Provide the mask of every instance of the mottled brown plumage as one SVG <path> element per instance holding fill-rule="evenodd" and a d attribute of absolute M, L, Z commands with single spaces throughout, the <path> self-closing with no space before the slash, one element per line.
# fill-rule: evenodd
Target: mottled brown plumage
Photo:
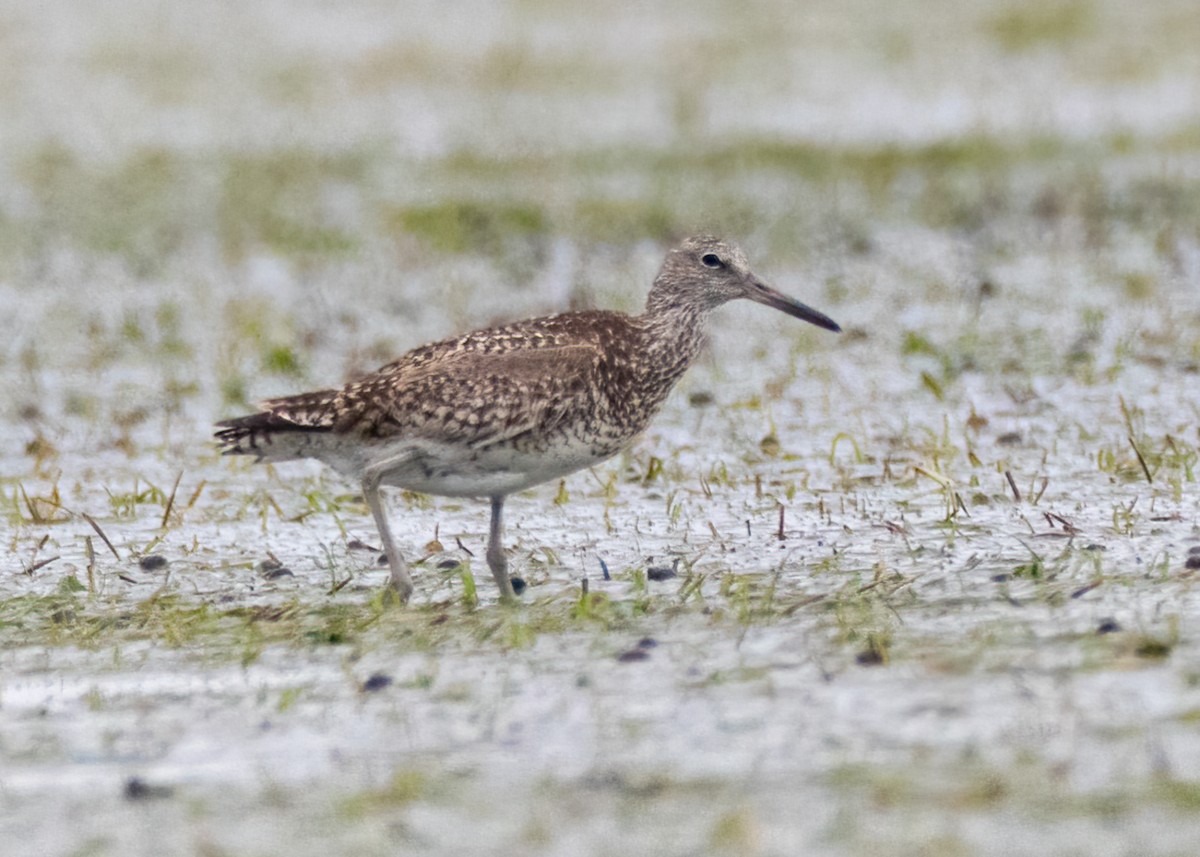
<path fill-rule="evenodd" d="M 271 461 L 313 457 L 361 483 L 387 551 L 393 587 L 406 599 L 412 592 L 411 576 L 391 534 L 378 492 L 383 484 L 447 496 L 489 496 L 493 504 L 488 561 L 504 599 L 513 595 L 501 542 L 503 501 L 509 494 L 605 460 L 626 446 L 651 420 L 700 349 L 708 312 L 729 300 L 747 297 L 833 331 L 840 329 L 831 319 L 770 289 L 752 274 L 741 250 L 716 238 L 689 238 L 670 252 L 650 291 L 645 313 L 633 317 L 610 311 L 586 311 L 528 320 L 477 331 L 417 348 L 372 374 L 347 386 L 265 401 L 258 413 L 220 423 L 216 436 L 226 454 L 250 454 Z"/>

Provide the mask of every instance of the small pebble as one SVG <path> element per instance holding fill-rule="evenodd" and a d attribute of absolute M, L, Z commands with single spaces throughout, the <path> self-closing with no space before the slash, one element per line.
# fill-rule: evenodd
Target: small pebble
<path fill-rule="evenodd" d="M 510 580 L 515 595 L 521 595 L 525 590 L 527 586 L 526 582 L 521 577 L 512 577 Z"/>
<path fill-rule="evenodd" d="M 1003 446 L 1014 446 L 1022 443 L 1022 435 L 1017 432 L 1010 432 L 998 436 L 996 440 L 996 444 Z"/>
<path fill-rule="evenodd" d="M 145 571 L 152 571 L 162 569 L 168 565 L 168 561 L 165 557 L 155 554 L 144 556 L 139 560 L 139 567 Z"/>
<path fill-rule="evenodd" d="M 623 663 L 642 661 L 646 660 L 650 657 L 650 653 L 645 648 L 633 648 L 618 655 L 617 660 Z"/>
<path fill-rule="evenodd" d="M 151 785 L 139 777 L 134 776 L 129 778 L 125 783 L 123 791 L 125 798 L 132 801 L 171 797 L 173 789 L 167 786 Z"/>
<path fill-rule="evenodd" d="M 990 580 L 993 582 L 1006 582 L 1011 579 L 1011 575 L 1007 573 L 999 573 L 991 576 Z"/>
<path fill-rule="evenodd" d="M 873 647 L 860 652 L 855 659 L 858 664 L 865 666 L 873 666 L 883 664 L 884 660 L 882 653 Z"/>
<path fill-rule="evenodd" d="M 1097 628 L 1096 634 L 1105 634 L 1117 632 L 1121 630 L 1120 625 L 1113 619 L 1109 618 L 1101 621 Z"/>
<path fill-rule="evenodd" d="M 637 642 L 637 648 L 642 649 L 650 649 L 658 646 L 658 642 L 654 639 L 650 637 L 645 637 Z"/>
<path fill-rule="evenodd" d="M 457 570 L 461 567 L 461 563 L 457 559 L 451 558 L 439 560 L 436 566 L 439 571 L 448 572 Z"/>
<path fill-rule="evenodd" d="M 680 560 L 676 558 L 671 567 L 652 567 L 647 569 L 646 575 L 648 580 L 659 582 L 677 577 L 677 570 Z"/>
<path fill-rule="evenodd" d="M 287 577 L 294 577 L 293 572 L 281 563 L 275 560 L 267 559 L 259 563 L 258 570 L 261 575 L 268 580 L 272 580 Z"/>
<path fill-rule="evenodd" d="M 375 672 L 362 685 L 363 692 L 373 692 L 384 688 L 392 684 L 393 680 L 390 676 L 380 672 Z"/>
<path fill-rule="evenodd" d="M 1194 546 L 1189 548 L 1187 552 L 1188 556 L 1195 556 L 1200 555 L 1200 546 Z"/>
<path fill-rule="evenodd" d="M 1185 568 L 1190 569 L 1200 569 L 1200 554 L 1188 556 L 1185 562 Z"/>

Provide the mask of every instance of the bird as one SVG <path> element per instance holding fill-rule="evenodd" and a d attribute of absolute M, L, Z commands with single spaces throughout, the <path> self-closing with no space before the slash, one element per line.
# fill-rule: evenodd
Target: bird
<path fill-rule="evenodd" d="M 746 298 L 835 333 L 841 329 L 830 317 L 770 287 L 751 270 L 745 253 L 734 243 L 702 234 L 684 239 L 668 251 L 639 316 L 608 310 L 585 310 L 523 320 L 477 330 L 415 348 L 376 371 L 340 387 L 263 400 L 256 412 L 216 423 L 215 439 L 224 455 L 250 455 L 267 462 L 313 458 L 358 484 L 376 525 L 389 566 L 390 586 L 405 603 L 415 591 L 411 573 L 392 531 L 380 492 L 386 486 L 440 496 L 489 498 L 491 513 L 486 559 L 503 603 L 515 599 L 503 543 L 504 504 L 509 495 L 597 464 L 625 449 L 645 429 L 701 350 L 710 313 L 729 301 Z"/>

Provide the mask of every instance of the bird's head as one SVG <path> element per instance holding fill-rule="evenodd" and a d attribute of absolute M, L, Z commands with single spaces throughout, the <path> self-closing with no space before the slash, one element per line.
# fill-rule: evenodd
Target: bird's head
<path fill-rule="evenodd" d="M 826 315 L 773 289 L 754 274 L 743 251 L 732 243 L 709 236 L 689 237 L 669 251 L 651 289 L 647 304 L 649 312 L 674 311 L 706 312 L 732 300 L 748 299 L 782 311 L 792 316 L 834 332 L 840 332 L 840 326 Z"/>

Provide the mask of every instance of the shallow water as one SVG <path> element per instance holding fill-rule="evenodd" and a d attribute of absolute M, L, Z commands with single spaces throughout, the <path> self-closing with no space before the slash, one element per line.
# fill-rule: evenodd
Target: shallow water
<path fill-rule="evenodd" d="M 467 854 L 1189 854 L 1200 832 L 1199 619 L 1200 160 L 1195 17 L 1185 2 L 1131 12 L 1119 3 L 932 9 L 923 3 L 789 7 L 665 6 L 616 20 L 585 8 L 490 4 L 467 13 L 269 4 L 214 12 L 130 2 L 102 16 L 67 5 L 4 12 L 12 55 L 0 141 L 0 366 L 7 559 L 0 580 L 0 835 L 40 854 Z M 834 316 L 847 331 L 837 338 L 756 306 L 728 306 L 714 317 L 711 346 L 647 434 L 614 461 L 509 501 L 510 564 L 531 585 L 516 610 L 497 608 L 484 562 L 486 503 L 391 495 L 397 537 L 420 566 L 410 607 L 385 605 L 371 517 L 353 488 L 312 463 L 265 468 L 216 456 L 208 427 L 258 397 L 332 384 L 429 339 L 491 321 L 589 304 L 636 311 L 671 235 L 704 227 L 741 239 L 761 276 Z M 647 583 L 646 570 L 678 561 L 676 579 Z M 473 605 L 462 569 L 481 571 Z"/>

